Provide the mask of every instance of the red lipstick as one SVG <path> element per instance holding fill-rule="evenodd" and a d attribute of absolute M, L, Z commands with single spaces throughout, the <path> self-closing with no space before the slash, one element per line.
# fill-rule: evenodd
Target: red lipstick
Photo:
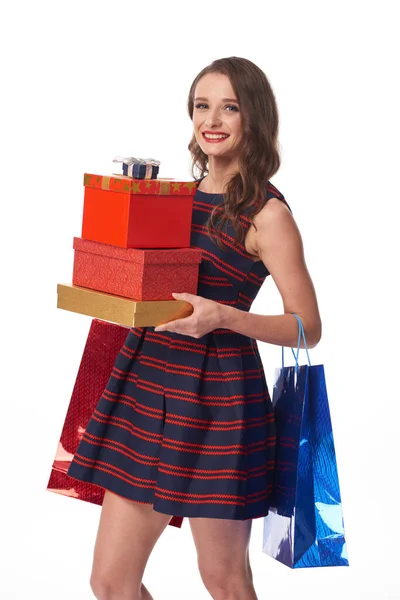
<path fill-rule="evenodd" d="M 229 136 L 229 135 L 224 132 L 210 131 L 203 131 L 202 134 L 204 140 L 208 143 L 217 143 L 225 141 Z M 216 135 L 221 135 L 225 136 L 223 138 L 211 139 L 206 137 L 205 134 Z"/>

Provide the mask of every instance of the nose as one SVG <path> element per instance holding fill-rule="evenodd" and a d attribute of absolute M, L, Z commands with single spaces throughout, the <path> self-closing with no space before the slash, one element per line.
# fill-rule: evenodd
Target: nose
<path fill-rule="evenodd" d="M 219 126 L 221 123 L 221 119 L 220 117 L 217 109 L 212 110 L 211 108 L 208 112 L 207 117 L 205 123 L 206 126 L 212 128 L 212 126 Z"/>

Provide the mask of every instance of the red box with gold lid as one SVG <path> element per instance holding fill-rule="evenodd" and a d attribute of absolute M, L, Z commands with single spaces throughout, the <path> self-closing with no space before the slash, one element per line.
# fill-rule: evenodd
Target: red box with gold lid
<path fill-rule="evenodd" d="M 144 249 L 124 248 L 74 237 L 74 246 L 73 285 L 87 288 L 137 300 L 172 300 L 172 292 L 185 292 L 197 294 L 199 265 L 202 257 L 202 249 L 194 248 L 164 249 Z"/>
<path fill-rule="evenodd" d="M 106 176 L 85 174 L 84 179 L 85 191 L 81 238 L 124 248 L 182 248 L 190 246 L 193 198 L 196 188 L 196 182 L 181 182 L 160 179 L 148 180 L 140 180 L 122 176 Z"/>

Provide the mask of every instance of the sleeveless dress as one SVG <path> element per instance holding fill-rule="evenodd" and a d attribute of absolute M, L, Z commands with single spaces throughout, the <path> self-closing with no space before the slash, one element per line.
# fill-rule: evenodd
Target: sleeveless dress
<path fill-rule="evenodd" d="M 133 501 L 152 504 L 155 511 L 180 517 L 201 517 L 243 520 L 267 515 L 273 480 L 275 447 L 275 425 L 272 405 L 256 340 L 227 329 L 217 329 L 198 339 L 172 332 L 155 332 L 153 327 L 130 328 L 124 344 L 118 355 L 107 385 L 97 404 L 68 470 L 68 476 L 94 484 Z M 203 256 L 199 269 L 198 295 L 247 312 L 269 272 L 261 261 L 256 262 L 247 253 L 243 244 L 234 245 L 234 227 L 229 223 L 223 235 L 225 250 L 220 250 L 207 234 L 206 223 L 212 209 L 223 201 L 223 195 L 203 192 L 197 189 L 194 198 L 191 237 L 191 246 L 201 248 Z M 282 194 L 269 182 L 265 201 L 274 196 L 287 204 Z M 250 222 L 245 213 L 240 218 L 246 232 Z"/>

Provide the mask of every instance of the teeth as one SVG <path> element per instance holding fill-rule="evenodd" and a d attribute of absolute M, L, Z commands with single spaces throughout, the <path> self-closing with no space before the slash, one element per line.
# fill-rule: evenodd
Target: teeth
<path fill-rule="evenodd" d="M 228 135 L 216 134 L 204 134 L 206 138 L 213 139 L 220 139 L 229 137 Z"/>

